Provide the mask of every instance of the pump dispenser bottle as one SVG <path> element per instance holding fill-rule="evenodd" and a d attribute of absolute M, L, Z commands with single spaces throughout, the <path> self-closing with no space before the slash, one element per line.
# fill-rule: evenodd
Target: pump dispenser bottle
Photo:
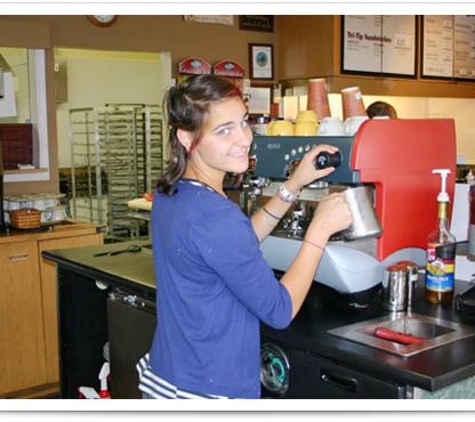
<path fill-rule="evenodd" d="M 440 174 L 441 180 L 441 190 L 437 197 L 438 205 L 438 220 L 437 227 L 428 237 L 427 258 L 425 288 L 425 297 L 428 302 L 436 304 L 450 305 L 453 299 L 454 279 L 454 270 L 456 246 L 455 247 L 456 238 L 449 232 L 448 225 L 447 212 L 449 201 L 449 197 L 446 191 L 446 179 L 451 170 L 445 169 L 435 169 L 432 174 Z"/>

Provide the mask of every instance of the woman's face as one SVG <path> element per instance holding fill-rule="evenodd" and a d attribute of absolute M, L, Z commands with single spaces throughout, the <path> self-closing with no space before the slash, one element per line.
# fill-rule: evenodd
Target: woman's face
<path fill-rule="evenodd" d="M 248 122 L 248 116 L 246 108 L 241 98 L 237 97 L 233 97 L 214 103 L 210 104 L 209 115 L 204 125 L 201 139 L 191 153 L 191 160 L 203 171 L 212 174 L 223 176 L 225 172 L 238 173 L 242 173 L 246 171 L 249 163 L 248 156 L 249 151 L 252 140 L 252 134 Z"/>

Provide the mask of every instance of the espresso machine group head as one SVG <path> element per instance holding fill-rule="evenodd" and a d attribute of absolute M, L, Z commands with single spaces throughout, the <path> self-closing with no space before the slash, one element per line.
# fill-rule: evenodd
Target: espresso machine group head
<path fill-rule="evenodd" d="M 326 249 L 314 279 L 341 292 L 353 292 L 368 289 L 381 282 L 385 267 L 401 260 L 408 259 L 424 265 L 427 236 L 436 224 L 438 181 L 431 175 L 434 168 L 446 168 L 451 170 L 447 183 L 447 191 L 452 198 L 455 184 L 456 154 L 455 128 L 453 119 L 393 119 L 389 120 L 366 120 L 354 136 L 276 137 L 255 137 L 251 153 L 255 162 L 255 177 L 285 181 L 304 154 L 316 145 L 325 144 L 339 147 L 340 162 L 336 170 L 321 181 L 348 186 L 362 185 L 372 186 L 374 194 L 374 210 L 382 228 L 382 235 L 376 239 L 351 242 L 330 242 Z M 285 271 L 292 261 L 300 246 L 300 239 L 286 239 L 271 235 L 261 245 L 265 257 L 275 269 Z"/>

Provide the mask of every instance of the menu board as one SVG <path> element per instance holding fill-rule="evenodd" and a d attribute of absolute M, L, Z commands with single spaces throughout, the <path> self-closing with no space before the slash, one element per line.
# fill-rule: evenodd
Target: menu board
<path fill-rule="evenodd" d="M 455 16 L 447 15 L 439 16 L 423 16 L 423 54 L 422 77 L 448 78 L 453 79 L 475 80 L 475 17 L 459 15 Z"/>
<path fill-rule="evenodd" d="M 416 71 L 416 16 L 348 15 L 343 17 L 342 26 L 342 73 L 372 73 L 415 77 Z"/>
<path fill-rule="evenodd" d="M 433 16 L 423 16 L 423 53 L 422 76 L 449 78 L 453 78 L 454 52 L 454 17 L 447 15 L 437 15 Z"/>
<path fill-rule="evenodd" d="M 466 79 L 475 80 L 475 17 L 471 16 L 455 16 L 454 21 L 454 59 L 453 76 L 458 79 Z"/>

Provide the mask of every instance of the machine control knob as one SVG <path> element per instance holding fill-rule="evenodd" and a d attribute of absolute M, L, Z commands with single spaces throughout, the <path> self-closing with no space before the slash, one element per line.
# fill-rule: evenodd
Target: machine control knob
<path fill-rule="evenodd" d="M 324 151 L 317 155 L 315 162 L 315 167 L 318 169 L 322 169 L 330 167 L 336 167 L 340 166 L 341 162 L 341 154 L 337 151 L 336 153 L 332 154 L 328 152 Z"/>

